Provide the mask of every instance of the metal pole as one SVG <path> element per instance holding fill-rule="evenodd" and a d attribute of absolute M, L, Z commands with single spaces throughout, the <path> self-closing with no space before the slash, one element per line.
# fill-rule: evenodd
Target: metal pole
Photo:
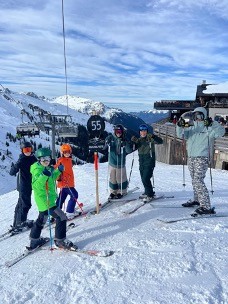
<path fill-rule="evenodd" d="M 54 122 L 51 124 L 52 128 L 52 158 L 55 159 L 56 159 L 55 143 L 55 123 Z"/>

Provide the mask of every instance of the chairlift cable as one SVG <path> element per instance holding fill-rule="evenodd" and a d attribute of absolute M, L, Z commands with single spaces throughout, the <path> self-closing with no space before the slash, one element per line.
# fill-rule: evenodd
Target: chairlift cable
<path fill-rule="evenodd" d="M 64 52 L 64 59 L 65 75 L 65 86 L 66 94 L 67 110 L 67 115 L 68 113 L 68 83 L 67 70 L 66 53 L 66 48 L 65 33 L 65 29 L 64 12 L 64 0 L 62 0 L 62 22 L 63 36 Z"/>

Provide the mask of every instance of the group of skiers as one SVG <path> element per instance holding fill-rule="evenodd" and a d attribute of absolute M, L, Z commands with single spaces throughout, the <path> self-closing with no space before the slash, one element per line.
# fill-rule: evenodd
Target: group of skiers
<path fill-rule="evenodd" d="M 66 225 L 67 219 L 75 217 L 75 207 L 78 197 L 78 193 L 75 187 L 74 175 L 73 173 L 72 150 L 69 144 L 63 144 L 60 148 L 61 157 L 57 159 L 55 166 L 51 165 L 51 150 L 48 148 L 42 148 L 38 149 L 34 156 L 32 144 L 28 142 L 24 142 L 21 147 L 22 152 L 16 164 L 12 164 L 10 175 L 16 175 L 19 171 L 18 178 L 18 182 L 19 198 L 16 206 L 12 231 L 20 231 L 23 227 L 27 226 L 31 228 L 30 237 L 30 246 L 32 249 L 41 245 L 45 242 L 44 238 L 40 237 L 42 229 L 47 221 L 54 218 L 56 223 L 55 228 L 55 236 L 54 240 L 57 247 L 68 249 L 73 246 L 76 247 L 72 242 L 66 239 Z M 127 194 L 128 182 L 126 168 L 126 155 L 138 149 L 139 163 L 139 169 L 142 183 L 144 187 L 144 192 L 140 197 L 146 203 L 151 201 L 155 195 L 151 181 L 155 165 L 155 144 L 163 144 L 162 138 L 149 131 L 149 127 L 145 124 L 139 125 L 138 136 L 132 136 L 130 140 L 126 140 L 126 130 L 120 123 L 114 127 L 114 132 L 107 137 L 105 141 L 105 147 L 108 151 L 109 181 L 109 186 L 110 192 L 109 199 L 118 199 Z M 186 140 L 188 157 L 188 166 L 192 180 L 194 198 L 183 204 L 182 207 L 189 207 L 198 206 L 194 214 L 211 214 L 215 213 L 214 208 L 211 208 L 209 194 L 206 186 L 204 180 L 210 159 L 214 139 L 224 135 L 224 128 L 217 122 L 208 117 L 206 109 L 202 107 L 198 107 L 192 113 L 192 123 L 187 122 L 182 115 L 177 122 L 176 132 L 179 138 Z M 27 220 L 27 216 L 28 212 L 31 207 L 31 197 L 32 189 L 39 213 L 37 220 L 33 223 Z M 69 194 L 70 197 L 65 214 L 62 210 L 63 204 Z M 58 196 L 56 189 L 56 181 L 60 191 Z"/>
<path fill-rule="evenodd" d="M 76 248 L 76 245 L 66 239 L 66 230 L 67 216 L 61 209 L 64 201 L 69 193 L 70 199 L 67 208 L 69 218 L 73 214 L 78 196 L 78 193 L 75 188 L 72 157 L 71 159 L 72 150 L 69 144 L 63 144 L 60 149 L 61 155 L 55 166 L 51 165 L 51 157 L 52 151 L 48 148 L 41 148 L 37 150 L 34 157 L 32 145 L 28 142 L 24 142 L 21 147 L 22 152 L 16 164 L 12 164 L 10 174 L 15 175 L 19 172 L 18 176 L 19 180 L 19 198 L 15 210 L 14 222 L 12 228 L 13 233 L 19 232 L 26 226 L 31 227 L 30 238 L 30 248 L 33 249 L 40 246 L 46 242 L 45 238 L 40 237 L 43 228 L 47 220 L 55 219 L 55 245 L 60 248 L 68 249 L 72 247 Z M 28 212 L 31 207 L 31 197 L 32 189 L 39 213 L 37 220 L 33 223 L 27 220 L 27 216 Z M 56 190 L 56 180 L 60 190 L 59 197 Z"/>

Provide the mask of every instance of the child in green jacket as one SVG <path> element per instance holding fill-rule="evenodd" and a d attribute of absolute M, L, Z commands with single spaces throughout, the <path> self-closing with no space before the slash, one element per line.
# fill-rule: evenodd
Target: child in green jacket
<path fill-rule="evenodd" d="M 77 248 L 71 241 L 66 240 L 66 224 L 67 218 L 64 212 L 58 207 L 56 205 L 57 194 L 56 189 L 56 180 L 64 169 L 64 165 L 60 165 L 55 170 L 54 167 L 50 165 L 51 157 L 51 150 L 47 148 L 41 148 L 36 151 L 36 156 L 38 161 L 31 166 L 30 171 L 32 175 L 32 187 L 34 194 L 35 201 L 38 207 L 39 215 L 32 228 L 30 234 L 30 248 L 33 249 L 42 245 L 46 242 L 45 238 L 40 237 L 43 228 L 48 218 L 48 217 L 52 216 L 56 221 L 55 232 L 55 245 L 60 248 L 69 249 L 72 247 Z"/>

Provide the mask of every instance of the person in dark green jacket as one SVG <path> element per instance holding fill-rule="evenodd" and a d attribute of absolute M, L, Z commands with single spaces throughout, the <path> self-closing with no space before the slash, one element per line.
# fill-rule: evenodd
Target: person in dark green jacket
<path fill-rule="evenodd" d="M 126 169 L 126 155 L 132 151 L 131 143 L 127 142 L 125 138 L 125 132 L 124 128 L 121 124 L 117 124 L 119 125 L 114 126 L 114 134 L 110 134 L 105 140 L 106 145 L 109 149 L 108 157 L 109 167 L 109 182 L 110 194 L 109 199 L 120 199 L 122 196 L 127 194 L 127 190 L 128 184 Z"/>
<path fill-rule="evenodd" d="M 76 248 L 77 246 L 70 241 L 66 239 L 66 224 L 67 218 L 65 214 L 56 204 L 57 195 L 56 188 L 56 180 L 64 170 L 64 166 L 60 164 L 56 169 L 50 165 L 51 159 L 51 150 L 48 148 L 41 148 L 36 151 L 36 156 L 38 161 L 31 166 L 30 171 L 32 175 L 32 187 L 34 194 L 35 201 L 39 212 L 39 215 L 32 228 L 30 234 L 30 248 L 33 249 L 40 246 L 46 242 L 45 238 L 40 237 L 43 228 L 47 220 L 51 216 L 56 219 L 55 234 L 55 245 L 60 248 L 69 249 L 72 247 Z"/>
<path fill-rule="evenodd" d="M 146 202 L 148 202 L 154 197 L 155 193 L 153 190 L 153 187 L 151 182 L 151 178 L 152 178 L 155 165 L 156 158 L 155 157 L 155 144 L 162 144 L 163 142 L 162 138 L 150 133 L 148 133 L 148 126 L 145 124 L 141 124 L 139 128 L 140 137 L 138 138 L 134 136 L 131 139 L 135 146 L 135 149 L 138 149 L 139 161 L 139 167 L 141 179 L 145 190 L 141 197 Z"/>

